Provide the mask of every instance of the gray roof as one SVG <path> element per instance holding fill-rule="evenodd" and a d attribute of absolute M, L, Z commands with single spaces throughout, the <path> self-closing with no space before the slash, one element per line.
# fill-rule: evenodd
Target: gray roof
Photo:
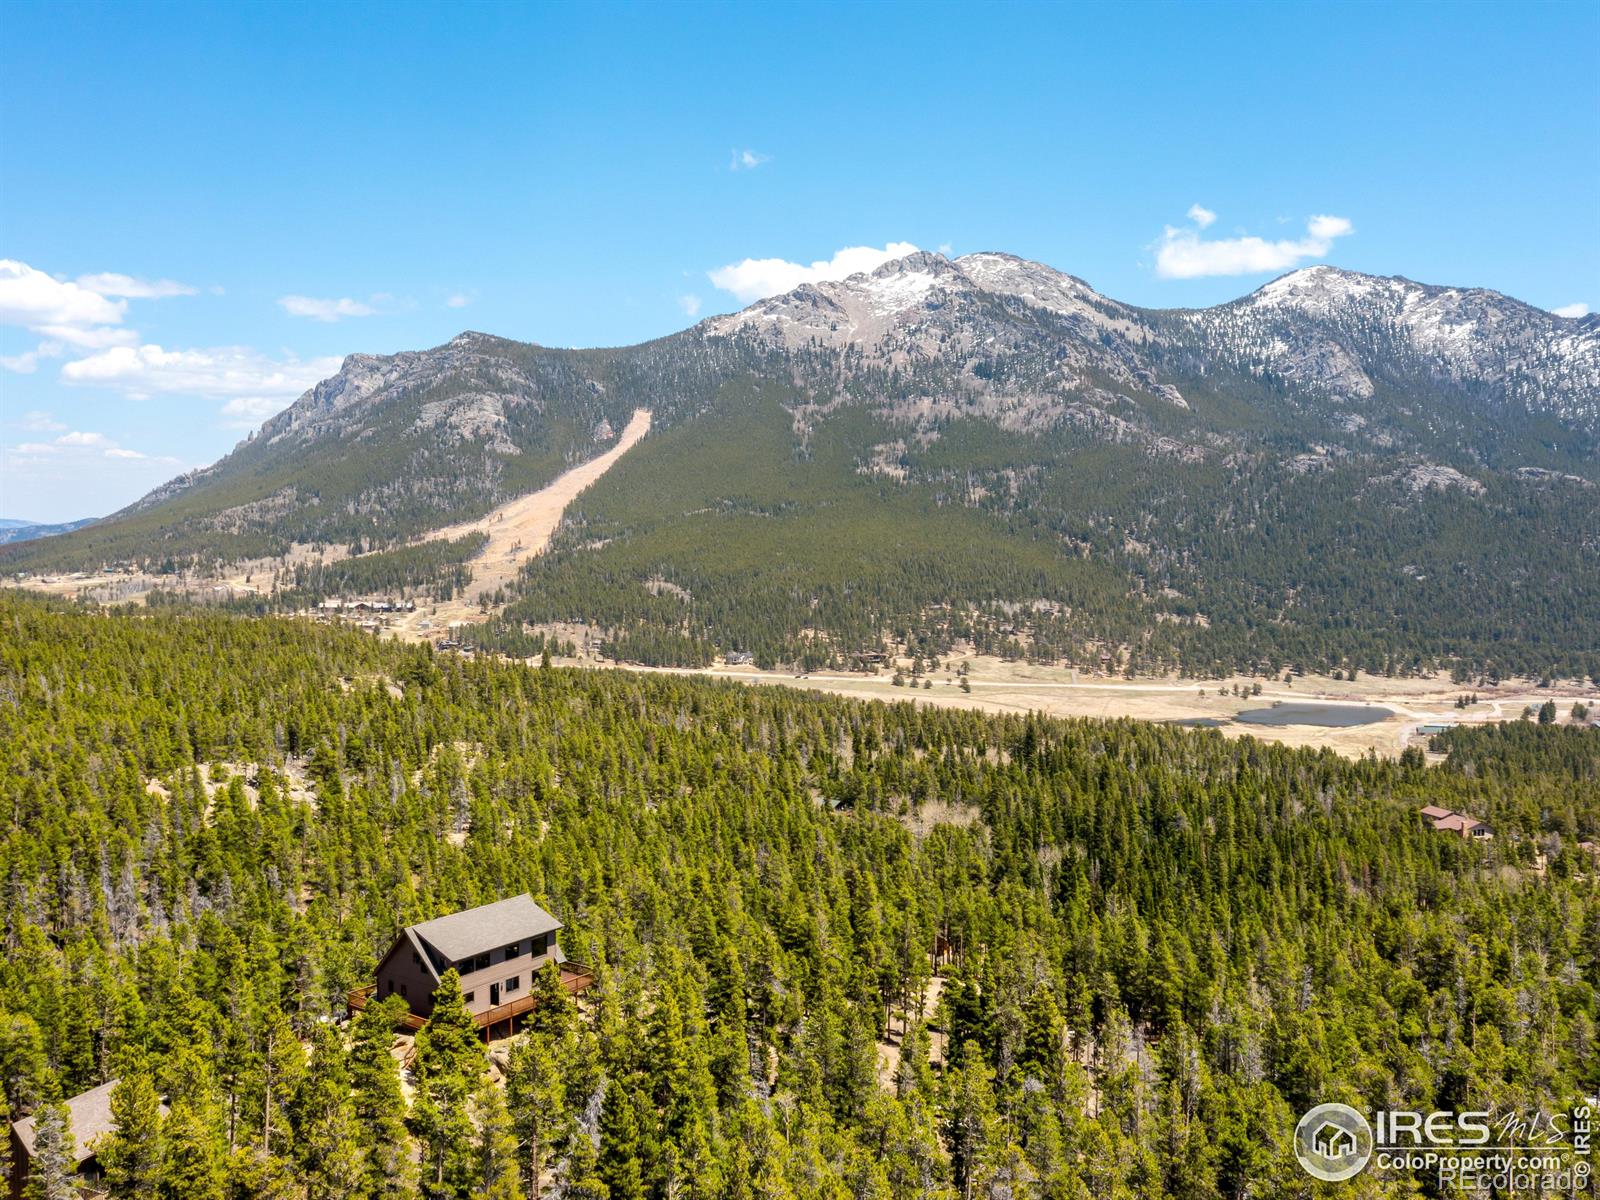
<path fill-rule="evenodd" d="M 407 933 L 427 943 L 447 959 L 454 962 L 515 942 L 554 932 L 562 928 L 561 922 L 533 901 L 529 895 L 523 894 L 493 903 L 431 920 L 409 927 Z"/>
<path fill-rule="evenodd" d="M 111 1118 L 110 1095 L 118 1081 L 112 1080 L 100 1086 L 64 1101 L 70 1116 L 70 1127 L 74 1142 L 74 1161 L 81 1163 L 94 1153 L 93 1144 L 96 1139 L 113 1131 L 114 1124 Z M 36 1118 L 31 1116 L 13 1123 L 15 1134 L 31 1158 L 33 1154 L 36 1134 Z"/>

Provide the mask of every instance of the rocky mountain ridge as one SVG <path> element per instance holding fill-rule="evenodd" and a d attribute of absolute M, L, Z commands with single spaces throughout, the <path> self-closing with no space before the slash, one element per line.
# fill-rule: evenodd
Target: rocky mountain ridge
<path fill-rule="evenodd" d="M 1218 550 L 1177 544 L 1196 529 L 1241 520 L 1244 531 L 1274 528 L 1311 494 L 1336 527 L 1346 512 L 1377 520 L 1383 507 L 1471 503 L 1525 514 L 1555 495 L 1592 495 L 1600 478 L 1600 321 L 1562 319 L 1484 289 L 1439 288 L 1318 266 L 1290 273 L 1233 302 L 1201 310 L 1148 310 L 1101 295 L 1081 279 L 1012 255 L 987 252 L 954 258 L 919 252 L 843 280 L 808 284 L 647 344 L 604 350 L 560 350 L 469 331 L 434 349 L 384 356 L 356 354 L 216 464 L 171 481 L 117 515 L 44 544 L 0 550 L 0 570 L 136 562 L 211 565 L 284 555 L 292 544 L 343 545 L 355 554 L 402 548 L 433 530 L 475 519 L 604 450 L 638 407 L 653 411 L 651 436 L 614 471 L 606 486 L 659 488 L 659 479 L 634 483 L 633 460 L 669 438 L 685 472 L 699 472 L 708 442 L 724 455 L 761 442 L 776 463 L 829 462 L 830 476 L 798 475 L 791 491 L 762 498 L 767 478 L 735 491 L 727 469 L 684 511 L 783 516 L 819 503 L 837 487 L 867 508 L 903 496 L 1049 532 L 1057 553 L 1123 556 L 1126 545 L 1149 548 L 1127 562 L 1141 595 L 1195 588 L 1186 560 Z M 626 539 L 627 526 L 587 540 Z M 881 491 L 857 497 L 845 480 Z"/>

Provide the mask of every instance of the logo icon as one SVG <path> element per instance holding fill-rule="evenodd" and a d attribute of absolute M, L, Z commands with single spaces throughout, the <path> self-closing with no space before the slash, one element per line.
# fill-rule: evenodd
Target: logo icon
<path fill-rule="evenodd" d="M 1366 1118 L 1354 1108 L 1337 1102 L 1315 1106 L 1301 1118 L 1295 1130 L 1294 1145 L 1297 1159 L 1308 1173 L 1319 1180 L 1337 1182 L 1352 1178 L 1366 1166 L 1373 1151 L 1373 1136 Z"/>

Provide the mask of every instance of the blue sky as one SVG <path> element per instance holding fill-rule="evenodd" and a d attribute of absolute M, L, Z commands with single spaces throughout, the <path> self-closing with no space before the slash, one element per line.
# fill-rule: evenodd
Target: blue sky
<path fill-rule="evenodd" d="M 35 4 L 10 0 L 0 45 L 0 516 L 58 520 L 111 512 L 178 471 L 211 461 L 348 353 L 431 347 L 468 327 L 553 345 L 625 344 L 666 333 L 800 275 L 767 259 L 810 265 L 849 247 L 1006 250 L 1068 270 L 1115 298 L 1152 306 L 1209 304 L 1245 293 L 1292 265 L 1315 261 L 1431 282 L 1489 286 L 1546 308 L 1600 307 L 1600 112 L 1594 59 L 1600 4 L 711 5 Z"/>

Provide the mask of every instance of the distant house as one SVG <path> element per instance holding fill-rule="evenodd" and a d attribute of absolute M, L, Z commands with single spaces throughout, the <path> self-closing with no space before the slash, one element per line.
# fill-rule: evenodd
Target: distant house
<path fill-rule="evenodd" d="M 66 1100 L 70 1130 L 74 1144 L 74 1157 L 82 1182 L 92 1189 L 98 1186 L 102 1174 L 94 1153 L 96 1141 L 114 1131 L 115 1125 L 111 1117 L 110 1096 L 118 1081 L 113 1080 Z M 18 1199 L 23 1196 L 34 1156 L 37 1133 L 37 1119 L 31 1116 L 11 1124 L 12 1180 L 11 1195 Z"/>
<path fill-rule="evenodd" d="M 1452 722 L 1424 723 L 1418 727 L 1418 732 L 1423 735 L 1434 735 L 1444 733 L 1456 728 L 1456 724 Z"/>
<path fill-rule="evenodd" d="M 406 1000 L 416 1028 L 432 1013 L 433 995 L 443 975 L 453 967 L 458 973 L 466 1006 L 480 1027 L 490 1033 L 514 1030 L 516 1020 L 534 1007 L 528 997 L 535 973 L 553 961 L 560 969 L 563 983 L 570 992 L 582 991 L 593 979 L 586 969 L 568 963 L 556 939 L 562 923 L 525 894 L 406 927 L 377 966 L 375 984 L 349 995 L 352 1009 L 363 1007 L 369 998 L 399 995 Z"/>
<path fill-rule="evenodd" d="M 730 651 L 724 657 L 725 664 L 730 666 L 753 664 L 753 654 L 747 651 Z"/>
<path fill-rule="evenodd" d="M 1428 805 L 1419 810 L 1419 815 L 1437 831 L 1453 833 L 1463 838 L 1474 840 L 1487 840 L 1493 836 L 1491 827 L 1485 823 L 1467 815 L 1433 805 Z"/>

